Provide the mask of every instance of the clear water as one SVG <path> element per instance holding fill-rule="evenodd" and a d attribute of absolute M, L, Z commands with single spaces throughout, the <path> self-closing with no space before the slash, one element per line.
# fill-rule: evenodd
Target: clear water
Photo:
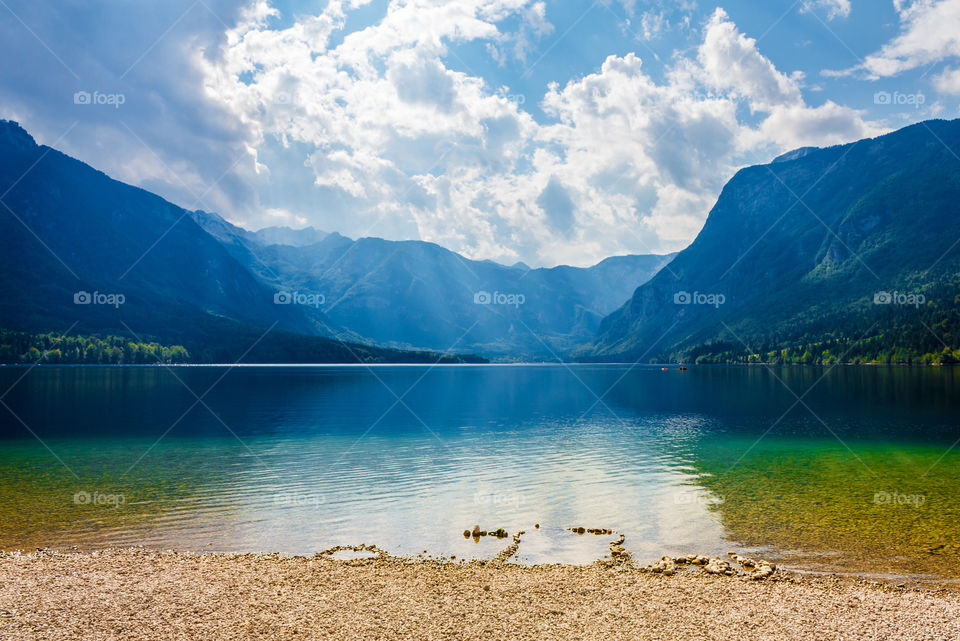
<path fill-rule="evenodd" d="M 181 549 L 311 554 L 341 544 L 373 543 L 395 554 L 492 558 L 510 541 L 464 538 L 464 528 L 525 530 L 518 562 L 590 562 L 605 555 L 610 537 L 572 534 L 570 526 L 612 528 L 627 535 L 626 546 L 638 561 L 652 561 L 665 554 L 759 551 L 792 566 L 867 574 L 960 577 L 960 449 L 950 449 L 960 435 L 960 375 L 951 368 L 669 368 L 621 365 L 534 366 L 248 367 L 111 368 L 68 367 L 0 368 L 0 452 L 0 548 L 139 546 Z"/>

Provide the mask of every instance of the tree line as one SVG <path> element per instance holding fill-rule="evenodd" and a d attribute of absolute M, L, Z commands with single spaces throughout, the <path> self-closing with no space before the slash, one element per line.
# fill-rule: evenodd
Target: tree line
<path fill-rule="evenodd" d="M 191 354 L 181 345 L 166 346 L 155 342 L 141 342 L 114 335 L 64 336 L 53 332 L 36 334 L 4 330 L 0 330 L 0 364 L 158 364 L 191 363 Z"/>

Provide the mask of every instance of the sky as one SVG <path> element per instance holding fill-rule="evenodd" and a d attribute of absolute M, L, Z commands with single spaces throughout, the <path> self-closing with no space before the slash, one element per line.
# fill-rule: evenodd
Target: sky
<path fill-rule="evenodd" d="M 153 191 L 184 208 L 212 211 L 250 230 L 272 225 L 310 226 L 348 236 L 427 240 L 474 258 L 536 266 L 589 265 L 614 254 L 676 252 L 694 240 L 723 186 L 742 166 L 763 163 L 792 148 L 843 143 L 878 135 L 927 118 L 960 118 L 960 0 L 576 0 L 168 0 L 144 3 L 124 0 L 0 0 L 0 118 L 17 120 L 37 139 L 128 183 Z"/>

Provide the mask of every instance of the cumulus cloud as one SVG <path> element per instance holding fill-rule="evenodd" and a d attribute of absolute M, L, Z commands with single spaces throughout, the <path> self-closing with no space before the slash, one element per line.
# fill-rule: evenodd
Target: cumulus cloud
<path fill-rule="evenodd" d="M 960 56 L 960 31 L 956 28 L 960 21 L 960 0 L 915 0 L 911 3 L 904 0 L 895 0 L 894 4 L 901 21 L 901 32 L 877 52 L 868 56 L 860 67 L 873 77 L 889 77 L 920 66 Z"/>
<path fill-rule="evenodd" d="M 660 80 L 649 75 L 639 55 L 608 56 L 596 72 L 551 86 L 538 102 L 544 115 L 536 120 L 518 101 L 508 99 L 509 88 L 491 86 L 482 78 L 446 66 L 450 46 L 467 42 L 483 43 L 502 53 L 517 36 L 502 33 L 500 23 L 510 15 L 526 25 L 528 37 L 549 32 L 542 3 L 525 0 L 420 0 L 392 4 L 377 24 L 337 37 L 354 2 L 334 3 L 319 15 L 299 18 L 283 29 L 268 26 L 275 13 L 265 1 L 254 3 L 227 37 L 218 57 L 202 61 L 208 97 L 224 106 L 246 127 L 263 174 L 273 181 L 282 173 L 273 159 L 290 157 L 314 177 L 316 210 L 295 213 L 316 226 L 351 234 L 423 238 L 475 257 L 540 264 L 588 264 L 614 253 L 679 250 L 695 235 L 724 182 L 744 163 L 765 160 L 789 147 L 840 143 L 881 132 L 859 112 L 830 102 L 814 107 L 805 102 L 797 76 L 777 69 L 719 8 L 706 22 L 696 54 L 676 57 Z M 522 56 L 528 50 L 521 46 L 510 55 Z"/>

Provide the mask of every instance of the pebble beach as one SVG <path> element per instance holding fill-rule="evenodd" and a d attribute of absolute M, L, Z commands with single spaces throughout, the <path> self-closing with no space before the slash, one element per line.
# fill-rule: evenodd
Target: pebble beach
<path fill-rule="evenodd" d="M 525 566 L 499 560 L 485 562 L 396 558 L 378 552 L 366 558 L 338 559 L 332 553 L 306 557 L 248 554 L 193 554 L 135 549 L 118 549 L 93 552 L 10 552 L 0 555 L 0 640 L 237 640 L 380 639 L 535 640 L 570 639 L 696 640 L 713 639 L 761 640 L 960 639 L 960 593 L 939 586 L 903 587 L 847 577 L 801 575 L 778 570 L 760 580 L 742 572 L 710 573 L 703 565 L 661 562 L 661 572 L 624 563 Z"/>

